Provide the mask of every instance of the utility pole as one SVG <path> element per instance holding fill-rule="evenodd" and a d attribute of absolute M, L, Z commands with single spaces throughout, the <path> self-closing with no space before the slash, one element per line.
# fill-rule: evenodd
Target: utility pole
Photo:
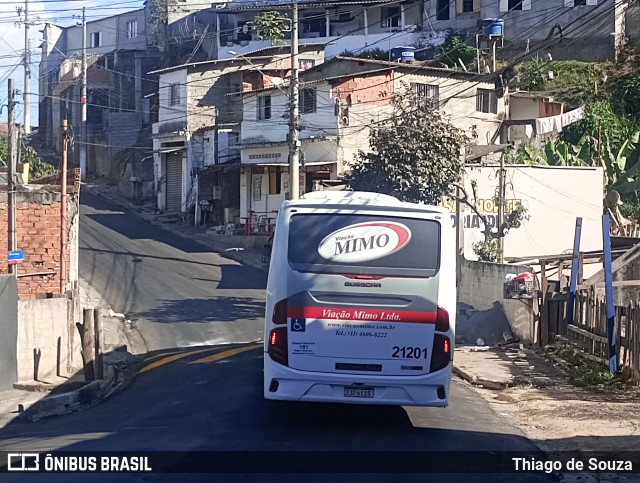
<path fill-rule="evenodd" d="M 62 123 L 62 149 L 61 172 L 61 189 L 60 212 L 60 293 L 64 294 L 66 290 L 66 258 L 67 238 L 66 234 L 67 230 L 67 165 L 68 139 L 68 128 L 67 121 L 65 118 Z"/>
<path fill-rule="evenodd" d="M 80 159 L 80 165 L 81 179 L 85 179 L 87 167 L 87 85 L 87 70 L 86 47 L 86 26 L 85 7 L 83 7 L 82 12 L 82 80 L 81 103 L 81 126 Z"/>
<path fill-rule="evenodd" d="M 291 53 L 290 110 L 289 141 L 290 154 L 289 158 L 290 186 L 290 199 L 294 200 L 299 199 L 299 169 L 300 145 L 298 125 L 299 109 L 298 61 L 298 1 L 294 0 L 292 7 Z"/>
<path fill-rule="evenodd" d="M 24 72 L 23 105 L 23 116 L 24 134 L 29 135 L 31 131 L 30 130 L 31 125 L 30 116 L 30 84 L 31 80 L 30 57 L 29 32 L 29 0 L 25 0 L 24 38 L 24 46 L 25 50 L 24 55 Z"/>
<path fill-rule="evenodd" d="M 8 153 L 9 157 L 8 162 L 8 181 L 7 185 L 8 191 L 8 250 L 12 251 L 16 250 L 16 187 L 15 178 L 17 169 L 16 168 L 15 116 L 15 88 L 13 79 L 8 79 Z M 16 274 L 16 269 L 15 265 L 8 265 L 9 273 Z"/>
<path fill-rule="evenodd" d="M 502 234 L 502 230 L 501 228 L 504 221 L 505 188 L 505 178 L 504 155 L 501 155 L 500 160 L 499 185 L 498 204 L 498 217 L 497 224 L 499 240 L 500 254 L 499 260 L 502 264 L 504 257 L 504 237 Z"/>

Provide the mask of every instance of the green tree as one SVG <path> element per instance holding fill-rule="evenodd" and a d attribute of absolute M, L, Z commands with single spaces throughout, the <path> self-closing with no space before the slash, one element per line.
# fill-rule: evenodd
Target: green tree
<path fill-rule="evenodd" d="M 411 95 L 407 94 L 393 98 L 394 114 L 371 130 L 369 138 L 370 151 L 359 151 L 350 166 L 352 171 L 345 178 L 352 189 L 385 193 L 407 202 L 438 204 L 444 196 L 450 193 L 452 185 L 459 180 L 463 165 L 461 154 L 469 139 L 465 133 L 448 122 L 439 111 L 427 109 L 416 109 Z"/>
<path fill-rule="evenodd" d="M 636 75 L 630 75 L 618 79 L 612 89 L 611 94 L 611 106 L 613 111 L 619 115 L 627 118 L 637 123 L 640 121 L 640 76 Z"/>
<path fill-rule="evenodd" d="M 462 60 L 467 69 L 473 71 L 475 67 L 477 59 L 477 49 L 465 43 L 466 34 L 453 32 L 448 35 L 445 41 L 441 46 L 442 52 L 437 56 L 437 60 L 443 64 L 452 67 L 460 67 L 459 60 Z"/>
<path fill-rule="evenodd" d="M 472 210 L 482 221 L 484 228 L 483 232 L 484 240 L 476 243 L 472 247 L 475 254 L 481 261 L 494 262 L 503 262 L 503 256 L 501 239 L 505 237 L 510 230 L 520 228 L 524 222 L 530 218 L 527 210 L 523 205 L 519 204 L 510 211 L 504 210 L 504 218 L 499 226 L 492 228 L 487 217 L 480 211 L 477 205 L 477 183 L 473 179 L 471 183 L 472 193 L 471 199 L 464 186 L 456 184 L 455 186 L 458 190 L 459 195 L 454 196 L 458 202 L 468 205 Z M 498 197 L 494 197 L 494 201 L 497 205 L 500 201 Z"/>
<path fill-rule="evenodd" d="M 390 51 L 378 48 L 374 48 L 365 50 L 355 53 L 346 49 L 339 55 L 346 57 L 354 57 L 367 59 L 384 60 L 390 60 Z"/>
<path fill-rule="evenodd" d="M 638 124 L 623 116 L 619 116 L 613 109 L 609 101 L 596 101 L 588 104 L 585 108 L 585 118 L 570 125 L 564 130 L 560 137 L 567 142 L 577 145 L 585 135 L 596 138 L 603 133 L 607 134 L 612 150 L 618 151 L 624 144 L 638 129 Z"/>
<path fill-rule="evenodd" d="M 20 163 L 29 163 L 29 177 L 30 181 L 57 172 L 56 168 L 42 160 L 37 154 L 37 152 L 31 147 L 26 147 L 21 150 L 21 156 Z M 6 139 L 0 139 L 0 167 L 6 167 L 8 160 L 8 143 Z"/>
<path fill-rule="evenodd" d="M 288 18 L 284 16 L 279 12 L 275 11 L 267 11 L 256 16 L 251 22 L 251 30 L 256 33 L 257 38 L 261 40 L 269 39 L 274 45 L 283 40 L 285 33 L 290 27 L 290 22 Z"/>
<path fill-rule="evenodd" d="M 525 62 L 519 65 L 520 75 L 520 87 L 525 90 L 532 91 L 542 91 L 545 86 L 549 68 L 548 64 L 537 55 L 529 62 Z"/>

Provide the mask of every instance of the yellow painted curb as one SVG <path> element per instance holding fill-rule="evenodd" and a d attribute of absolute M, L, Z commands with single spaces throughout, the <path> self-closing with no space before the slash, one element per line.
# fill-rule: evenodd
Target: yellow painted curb
<path fill-rule="evenodd" d="M 139 373 L 143 373 L 153 369 L 169 363 L 192 355 L 211 351 L 217 348 L 210 348 L 178 353 L 162 359 L 156 361 L 144 367 L 137 372 Z"/>
<path fill-rule="evenodd" d="M 189 362 L 189 364 L 194 364 L 215 362 L 247 351 L 257 349 L 258 347 L 262 347 L 262 344 L 257 344 L 251 346 L 232 349 L 218 353 L 193 361 Z"/>

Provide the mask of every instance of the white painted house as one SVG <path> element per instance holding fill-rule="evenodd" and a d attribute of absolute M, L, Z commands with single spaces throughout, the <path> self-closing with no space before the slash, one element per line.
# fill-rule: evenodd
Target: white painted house
<path fill-rule="evenodd" d="M 416 102 L 428 104 L 443 111 L 454 125 L 470 134 L 476 131 L 479 144 L 488 144 L 498 134 L 505 116 L 505 99 L 497 97 L 494 86 L 486 76 L 431 67 L 416 63 L 407 64 L 337 56 L 333 59 L 302 73 L 300 98 L 301 154 L 303 161 L 300 178 L 301 192 L 313 190 L 325 180 L 336 180 L 345 173 L 358 150 L 368 150 L 370 127 L 389 116 L 392 111 L 391 100 L 394 94 L 410 88 L 416 95 Z M 250 211 L 257 216 L 272 217 L 286 198 L 289 190 L 288 91 L 274 87 L 254 88 L 245 84 L 243 96 L 243 117 L 239 147 L 243 170 L 240 177 L 240 216 L 245 219 Z"/>
<path fill-rule="evenodd" d="M 421 44 L 435 35 L 442 41 L 446 33 L 435 34 L 423 30 L 423 17 L 424 1 L 418 0 L 380 2 L 375 0 L 319 1 L 299 1 L 299 38 L 305 42 L 331 43 L 325 51 L 328 59 L 347 51 L 358 53 L 364 50 L 379 48 L 386 51 L 394 47 Z M 219 58 L 234 56 L 230 51 L 244 53 L 270 45 L 270 40 L 260 40 L 255 32 L 251 30 L 250 24 L 254 17 L 264 11 L 277 11 L 286 16 L 290 13 L 292 3 L 267 0 L 263 1 L 251 1 L 236 0 L 217 4 L 212 7 L 217 15 L 216 32 Z"/>
<path fill-rule="evenodd" d="M 288 78 L 290 70 L 290 48 L 286 46 L 275 46 L 230 59 L 214 60 L 174 66 L 151 72 L 159 76 L 159 119 L 153 126 L 154 175 L 157 194 L 157 205 L 160 210 L 179 213 L 189 212 L 195 207 L 197 220 L 202 201 L 210 213 L 209 221 L 217 220 L 218 224 L 233 222 L 240 210 L 238 195 L 240 154 L 238 147 L 243 112 L 241 91 L 245 82 L 260 74 L 254 81 L 272 85 L 272 78 Z M 300 59 L 317 65 L 324 61 L 324 45 L 315 44 L 300 44 Z"/>

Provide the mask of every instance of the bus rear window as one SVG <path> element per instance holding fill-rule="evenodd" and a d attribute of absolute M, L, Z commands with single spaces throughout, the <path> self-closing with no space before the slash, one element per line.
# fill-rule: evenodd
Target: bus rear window
<path fill-rule="evenodd" d="M 426 277 L 434 276 L 438 272 L 440 256 L 440 225 L 437 221 L 411 218 L 365 215 L 337 214 L 324 214 L 296 214 L 291 217 L 289 229 L 288 260 L 290 265 L 294 270 L 304 272 L 407 276 Z"/>

